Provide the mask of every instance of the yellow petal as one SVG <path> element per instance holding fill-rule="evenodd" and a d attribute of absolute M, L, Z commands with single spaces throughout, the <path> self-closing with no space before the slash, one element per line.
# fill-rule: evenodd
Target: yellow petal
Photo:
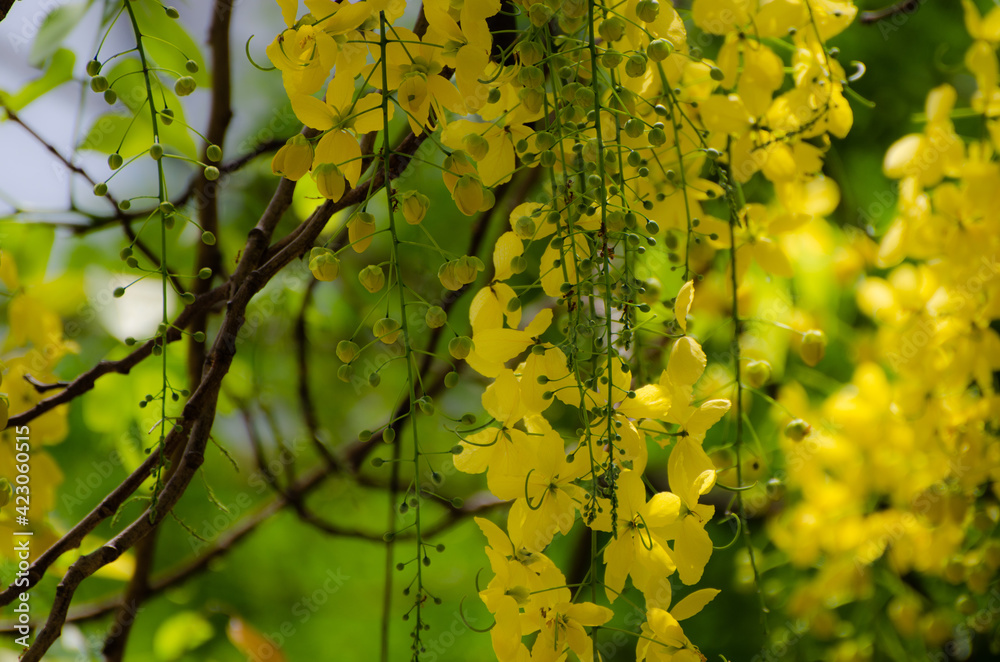
<path fill-rule="evenodd" d="M 685 283 L 680 289 L 676 298 L 674 308 L 675 319 L 682 330 L 686 332 L 687 328 L 687 318 L 693 301 L 694 289 L 694 281 L 692 280 Z"/>
<path fill-rule="evenodd" d="M 701 589 L 688 595 L 677 603 L 670 611 L 673 616 L 679 621 L 692 617 L 698 613 L 721 592 L 716 589 Z"/>

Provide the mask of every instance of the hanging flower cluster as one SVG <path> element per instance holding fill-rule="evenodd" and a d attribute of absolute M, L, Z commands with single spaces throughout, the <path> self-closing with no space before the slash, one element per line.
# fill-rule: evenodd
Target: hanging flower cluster
<path fill-rule="evenodd" d="M 974 617 L 990 611 L 1000 567 L 1000 545 L 995 536 L 1000 516 L 1000 445 L 996 444 L 1000 422 L 997 377 L 1000 373 L 1000 282 L 997 256 L 1000 252 L 1000 169 L 996 161 L 1000 140 L 994 105 L 999 97 L 997 8 L 984 17 L 971 1 L 964 5 L 966 26 L 974 40 L 964 59 L 977 85 L 968 113 L 982 130 L 976 140 L 963 139 L 953 126 L 957 91 L 945 83 L 927 94 L 923 131 L 899 138 L 887 151 L 883 165 L 886 175 L 899 181 L 896 216 L 870 259 L 881 275 L 864 277 L 857 291 L 857 308 L 877 325 L 873 336 L 858 343 L 863 356 L 850 383 L 813 410 L 799 385 L 784 386 L 780 400 L 801 427 L 783 442 L 784 455 L 793 459 L 787 482 L 797 497 L 792 507 L 770 523 L 769 536 L 797 567 L 818 569 L 790 598 L 788 612 L 806 621 L 817 638 L 830 639 L 845 631 L 842 606 L 886 594 L 888 614 L 903 647 L 915 638 L 933 650 L 951 641 L 968 648 L 975 633 L 993 630 L 992 619 Z M 872 645 L 870 632 L 840 644 L 856 660 Z"/>
<path fill-rule="evenodd" d="M 400 250 L 393 210 L 415 225 L 429 214 L 449 215 L 456 223 L 494 208 L 499 188 L 525 173 L 534 197 L 518 200 L 487 264 L 473 256 L 444 256 L 436 271 L 444 289 L 457 292 L 487 275 L 471 302 L 468 333 L 452 326 L 449 354 L 489 381 L 481 400 L 490 422 L 459 430 L 453 463 L 462 473 L 483 474 L 493 495 L 511 503 L 505 531 L 480 518 L 494 577 L 480 595 L 497 621 L 490 634 L 499 660 L 562 659 L 571 651 L 585 661 L 594 657 L 588 631 L 613 617 L 598 596 L 615 606 L 629 581 L 645 598 L 646 617 L 638 637 L 637 660 L 702 660 L 679 623 L 708 604 L 718 591 L 703 588 L 674 603 L 671 580 L 697 585 L 714 549 L 707 527 L 716 507 L 699 501 L 714 488 L 719 470 L 702 447 L 707 431 L 731 409 L 730 398 L 696 397 L 696 385 L 709 363 L 688 319 L 699 280 L 728 272 L 732 316 L 740 325 L 737 290 L 753 263 L 776 277 L 793 275 L 779 238 L 836 206 L 837 188 L 820 173 L 830 137 L 844 137 L 854 120 L 845 95 L 846 74 L 825 42 L 848 26 L 857 12 L 850 1 L 695 0 L 688 16 L 657 0 L 424 1 L 414 30 L 401 26 L 406 3 L 375 0 L 352 3 L 304 0 L 309 13 L 299 17 L 297 0 L 278 0 L 287 27 L 267 48 L 298 118 L 312 131 L 293 137 L 272 159 L 274 173 L 296 181 L 309 173 L 320 195 L 336 202 L 360 182 L 372 149 L 369 134 L 380 132 L 384 150 L 371 167 L 387 169 L 390 121 L 439 146 L 443 180 L 456 205 L 436 210 L 421 192 L 387 190 L 393 205 L 387 220 L 367 212 L 368 196 L 347 223 L 349 249 L 362 254 L 386 230 L 392 242 L 389 288 L 398 292 L 400 322 L 386 316 L 374 323 L 374 337 L 412 353 L 404 308 L 424 305 L 429 328 L 447 323 L 444 311 L 417 296 L 398 269 Z M 592 531 L 593 553 L 585 584 L 572 587 L 545 551 L 556 536 L 570 535 L 579 522 Z M 341 270 L 335 249 L 316 247 L 308 265 L 319 280 L 336 279 Z M 746 199 L 741 186 L 759 173 L 773 186 L 779 204 L 769 207 Z M 655 487 L 646 475 L 651 440 L 666 453 L 668 486 Z M 373 295 L 386 285 L 382 265 L 368 265 L 358 277 Z M 811 366 L 821 359 L 826 337 L 816 330 L 801 345 Z M 652 369 L 642 361 L 643 345 L 669 348 L 667 364 Z M 414 652 L 420 654 L 420 603 L 429 595 L 417 570 Z M 360 353 L 353 339 L 345 342 L 341 377 L 349 379 Z M 719 44 L 714 60 L 688 41 L 691 29 L 703 45 Z M 411 408 L 428 404 L 411 380 Z M 665 299 L 660 279 L 671 282 L 675 296 Z M 517 29 L 495 31 L 500 17 Z M 417 478 L 407 494 L 424 496 Z"/>

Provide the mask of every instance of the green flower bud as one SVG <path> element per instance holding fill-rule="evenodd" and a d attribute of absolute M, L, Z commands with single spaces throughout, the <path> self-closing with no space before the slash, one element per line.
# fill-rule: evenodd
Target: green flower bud
<path fill-rule="evenodd" d="M 99 75 L 92 78 L 90 82 L 90 86 L 93 92 L 97 93 L 101 93 L 108 89 L 109 89 L 109 83 L 106 77 Z"/>
<path fill-rule="evenodd" d="M 206 155 L 207 159 L 213 162 L 219 162 L 223 155 L 222 149 L 218 145 L 212 144 L 207 147 L 206 151 Z"/>
<path fill-rule="evenodd" d="M 160 160 L 163 155 L 163 146 L 159 143 L 153 143 L 149 149 L 149 153 L 151 157 L 155 160 Z"/>
<path fill-rule="evenodd" d="M 194 60 L 188 59 L 185 64 L 185 68 L 188 72 L 193 73 L 197 73 L 199 70 L 199 66 Z"/>
<path fill-rule="evenodd" d="M 547 24 L 551 19 L 553 15 L 553 10 L 541 2 L 537 2 L 530 7 L 528 12 L 529 18 L 533 26 L 539 28 Z"/>
<path fill-rule="evenodd" d="M 98 182 L 94 187 L 93 191 L 95 196 L 102 197 L 106 195 L 108 190 L 107 184 L 103 182 Z"/>
<path fill-rule="evenodd" d="M 439 328 L 445 325 L 447 321 L 447 314 L 443 308 L 439 306 L 430 306 L 425 314 L 425 322 L 429 328 Z"/>
<path fill-rule="evenodd" d="M 194 92 L 197 86 L 196 81 L 191 76 L 183 76 L 178 78 L 174 85 L 175 92 L 179 97 L 187 96 Z"/>
<path fill-rule="evenodd" d="M 392 318 L 383 318 L 376 321 L 373 327 L 373 332 L 377 339 L 386 344 L 392 344 L 398 338 L 400 331 L 400 323 Z"/>
<path fill-rule="evenodd" d="M 165 108 L 160 112 L 161 120 L 164 126 L 168 126 L 172 124 L 174 116 L 173 109 Z"/>
<path fill-rule="evenodd" d="M 220 176 L 220 172 L 217 167 L 213 166 L 207 166 L 204 170 L 204 176 L 207 181 L 213 181 L 217 180 Z"/>
<path fill-rule="evenodd" d="M 471 352 L 475 348 L 472 339 L 467 336 L 459 336 L 454 338 L 449 342 L 448 349 L 450 355 L 457 360 L 465 359 Z"/>
<path fill-rule="evenodd" d="M 118 101 L 118 96 L 116 92 L 112 89 L 104 90 L 104 98 L 105 102 L 109 105 L 113 105 Z"/>
<path fill-rule="evenodd" d="M 655 0 L 640 0 L 636 6 L 636 12 L 639 19 L 645 22 L 650 23 L 656 21 L 659 15 L 660 9 L 659 3 Z"/>
<path fill-rule="evenodd" d="M 642 76 L 646 73 L 647 65 L 647 58 L 641 54 L 634 54 L 628 58 L 625 68 L 626 75 L 632 78 L 637 78 Z"/>
<path fill-rule="evenodd" d="M 651 41 L 646 51 L 648 57 L 655 62 L 659 62 L 664 60 L 672 54 L 674 49 L 672 42 L 665 39 L 659 38 Z"/>
<path fill-rule="evenodd" d="M 166 14 L 168 18 L 175 19 L 179 18 L 179 12 L 174 6 L 168 6 L 164 8 Z"/>
<path fill-rule="evenodd" d="M 487 154 L 489 150 L 489 143 L 481 135 L 474 133 L 469 133 L 463 139 L 463 148 L 477 161 L 482 160 Z"/>
<path fill-rule="evenodd" d="M 108 165 L 111 170 L 116 170 L 123 165 L 123 160 L 122 156 L 118 153 L 114 153 L 108 156 Z"/>
<path fill-rule="evenodd" d="M 201 241 L 206 245 L 215 245 L 216 241 L 216 237 L 212 232 L 208 231 L 204 231 L 201 237 Z"/>
<path fill-rule="evenodd" d="M 601 23 L 598 27 L 598 32 L 605 41 L 609 43 L 620 40 L 624 35 L 626 25 L 621 17 L 612 15 Z"/>
<path fill-rule="evenodd" d="M 100 61 L 96 59 L 94 59 L 87 62 L 86 69 L 87 74 L 92 77 L 95 77 L 99 75 L 102 68 L 102 65 Z"/>
<path fill-rule="evenodd" d="M 352 341 L 348 340 L 340 340 L 336 348 L 336 356 L 344 363 L 350 363 L 359 355 L 360 349 L 358 345 Z"/>

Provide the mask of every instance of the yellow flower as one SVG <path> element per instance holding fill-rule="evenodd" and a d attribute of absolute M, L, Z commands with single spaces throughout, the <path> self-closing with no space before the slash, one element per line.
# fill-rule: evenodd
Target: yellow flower
<path fill-rule="evenodd" d="M 667 527 L 675 522 L 679 515 L 681 502 L 677 495 L 666 491 L 656 494 L 647 503 L 645 486 L 638 471 L 623 471 L 616 482 L 618 502 L 616 527 L 618 535 L 608 543 L 603 556 L 606 565 L 604 579 L 608 599 L 613 602 L 623 590 L 626 577 L 631 575 L 633 584 L 641 591 L 653 595 L 659 590 L 662 579 L 675 571 L 675 564 L 664 538 Z M 602 510 L 592 524 L 594 529 L 612 531 L 610 503 L 603 503 Z"/>
<path fill-rule="evenodd" d="M 513 426 L 524 417 L 525 409 L 521 400 L 519 384 L 512 370 L 504 369 L 499 371 L 494 382 L 487 387 L 482 397 L 483 408 L 501 425 L 482 430 L 466 437 L 460 443 L 462 451 L 454 456 L 455 468 L 465 473 L 487 473 L 487 482 L 491 492 L 499 498 L 507 500 L 516 498 L 524 493 L 523 468 L 528 460 L 528 435 Z"/>
<path fill-rule="evenodd" d="M 414 134 L 420 135 L 425 127 L 432 129 L 428 121 L 432 107 L 439 122 L 446 123 L 445 109 L 460 113 L 465 111 L 461 96 L 453 84 L 440 75 L 444 69 L 440 47 L 428 42 L 424 44 L 412 31 L 396 26 L 392 31 L 394 40 L 386 46 L 387 81 L 390 89 L 396 90 L 396 100 L 402 110 L 407 113 L 407 119 Z"/>

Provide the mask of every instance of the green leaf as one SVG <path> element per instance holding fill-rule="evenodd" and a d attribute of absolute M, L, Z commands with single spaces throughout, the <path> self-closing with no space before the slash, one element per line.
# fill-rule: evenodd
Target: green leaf
<path fill-rule="evenodd" d="M 90 6 L 91 2 L 74 2 L 57 7 L 48 14 L 40 26 L 29 55 L 28 61 L 32 66 L 41 67 L 44 61 L 59 49 L 63 41 L 78 24 Z"/>
<path fill-rule="evenodd" d="M 154 637 L 153 647 L 157 658 L 168 662 L 179 658 L 186 653 L 200 646 L 211 639 L 214 633 L 213 627 L 201 614 L 191 611 L 184 611 L 169 618 L 160 625 Z"/>
<path fill-rule="evenodd" d="M 10 95 L 0 92 L 0 97 L 9 108 L 16 112 L 21 110 L 35 100 L 64 83 L 72 79 L 72 72 L 75 61 L 75 54 L 68 49 L 60 48 L 55 53 L 47 69 L 43 75 L 27 84 L 15 94 Z"/>

